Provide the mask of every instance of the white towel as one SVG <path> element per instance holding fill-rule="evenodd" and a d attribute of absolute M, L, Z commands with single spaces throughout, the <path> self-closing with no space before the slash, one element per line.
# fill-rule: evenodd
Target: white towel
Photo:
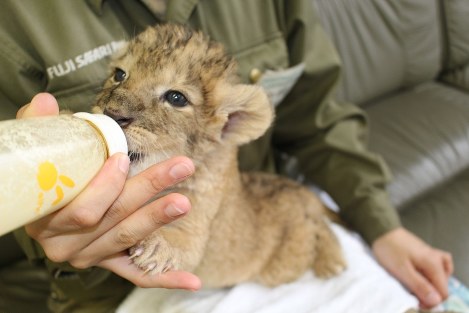
<path fill-rule="evenodd" d="M 253 283 L 243 283 L 231 288 L 219 290 L 204 290 L 196 292 L 177 290 L 155 289 L 143 289 L 137 288 L 123 301 L 116 313 L 252 313 L 377 313 L 403 313 L 409 309 L 418 307 L 418 300 L 407 291 L 374 260 L 365 244 L 354 234 L 337 225 L 332 225 L 333 229 L 342 245 L 348 264 L 347 270 L 338 276 L 328 280 L 317 279 L 312 272 L 308 272 L 297 281 L 274 288 L 267 288 L 261 285 Z"/>

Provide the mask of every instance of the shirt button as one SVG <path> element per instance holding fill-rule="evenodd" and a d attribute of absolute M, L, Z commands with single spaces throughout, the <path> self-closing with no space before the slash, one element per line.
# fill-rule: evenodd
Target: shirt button
<path fill-rule="evenodd" d="M 51 294 L 51 298 L 54 300 L 58 300 L 59 298 L 58 294 L 54 291 L 52 291 Z"/>
<path fill-rule="evenodd" d="M 255 84 L 256 83 L 259 81 L 262 76 L 262 71 L 257 68 L 253 68 L 250 72 L 249 77 L 250 81 Z"/>

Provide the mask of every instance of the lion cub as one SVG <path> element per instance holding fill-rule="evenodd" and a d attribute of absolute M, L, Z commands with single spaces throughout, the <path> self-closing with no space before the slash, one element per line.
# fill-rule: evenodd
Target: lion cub
<path fill-rule="evenodd" d="M 96 111 L 100 111 L 114 118 L 124 130 L 129 144 L 132 176 L 153 164 L 177 155 L 186 155 L 192 158 L 197 171 L 191 178 L 179 184 L 173 190 L 187 195 L 192 202 L 192 210 L 187 216 L 161 228 L 131 249 L 132 261 L 143 270 L 155 274 L 175 269 L 190 271 L 200 276 L 206 287 L 225 287 L 249 280 L 272 286 L 294 280 L 312 267 L 318 277 L 328 277 L 343 271 L 345 264 L 338 242 L 325 221 L 324 208 L 320 201 L 306 188 L 286 178 L 262 173 L 239 173 L 237 158 L 238 146 L 260 137 L 273 122 L 273 109 L 263 89 L 257 86 L 239 84 L 235 60 L 226 54 L 222 45 L 211 41 L 201 33 L 182 26 L 168 24 L 149 28 L 132 40 L 112 62 L 113 72 L 98 98 Z"/>

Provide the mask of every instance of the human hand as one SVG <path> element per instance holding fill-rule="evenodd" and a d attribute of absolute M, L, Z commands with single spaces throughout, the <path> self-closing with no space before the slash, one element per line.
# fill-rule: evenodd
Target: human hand
<path fill-rule="evenodd" d="M 59 107 L 57 102 L 55 98 L 51 94 L 47 93 L 40 93 L 33 97 L 30 104 L 25 105 L 18 110 L 16 117 L 17 119 L 33 117 L 38 116 L 59 115 Z"/>
<path fill-rule="evenodd" d="M 118 153 L 110 157 L 84 191 L 65 207 L 26 226 L 27 234 L 40 243 L 49 259 L 55 262 L 68 262 L 76 268 L 85 268 L 97 266 L 107 269 L 141 287 L 158 287 L 197 290 L 201 285 L 199 278 L 192 274 L 180 271 L 172 271 L 159 275 L 146 275 L 129 261 L 127 250 L 158 228 L 183 216 L 190 210 L 190 201 L 182 194 L 170 194 L 150 203 L 146 203 L 161 191 L 190 176 L 195 171 L 192 161 L 185 157 L 176 157 L 155 165 L 126 181 L 130 158 L 126 155 Z M 30 103 L 18 111 L 17 118 L 50 115 L 56 115 L 59 111 L 56 99 L 50 94 L 43 93 L 35 96 Z"/>
<path fill-rule="evenodd" d="M 448 296 L 448 280 L 453 271 L 453 264 L 451 255 L 444 251 L 433 248 L 424 242 L 416 236 L 403 228 L 398 228 L 385 234 L 374 241 L 372 248 L 374 255 L 382 266 L 415 294 L 423 308 L 430 308 L 436 306 Z"/>

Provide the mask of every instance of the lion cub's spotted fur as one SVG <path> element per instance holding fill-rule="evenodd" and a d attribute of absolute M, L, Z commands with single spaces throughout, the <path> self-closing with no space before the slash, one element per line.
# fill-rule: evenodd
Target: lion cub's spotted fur
<path fill-rule="evenodd" d="M 99 97 L 96 110 L 110 115 L 121 124 L 128 140 L 132 160 L 131 173 L 135 174 L 153 164 L 175 155 L 186 155 L 192 158 L 196 166 L 196 174 L 173 189 L 189 196 L 193 210 L 185 217 L 161 228 L 131 249 L 133 262 L 143 270 L 158 273 L 173 269 L 192 271 L 200 276 L 205 286 L 216 287 L 228 286 L 247 280 L 257 281 L 270 286 L 294 280 L 311 267 L 319 277 L 327 277 L 338 273 L 346 267 L 339 245 L 324 219 L 324 208 L 318 199 L 307 189 L 290 180 L 273 175 L 258 173 L 242 173 L 238 171 L 237 156 L 238 146 L 260 137 L 273 121 L 273 109 L 261 87 L 239 84 L 235 61 L 226 54 L 221 44 L 210 41 L 202 34 L 177 25 L 161 25 L 148 29 L 130 42 L 126 48 L 112 61 L 114 71 Z"/>

